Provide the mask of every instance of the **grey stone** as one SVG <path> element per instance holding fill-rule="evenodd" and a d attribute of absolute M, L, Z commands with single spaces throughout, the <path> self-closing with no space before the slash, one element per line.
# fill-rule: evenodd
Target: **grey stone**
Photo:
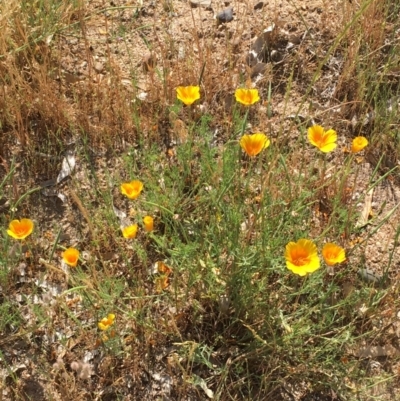
<path fill-rule="evenodd" d="M 221 23 L 225 23 L 229 22 L 233 20 L 233 8 L 231 7 L 229 7 L 219 12 L 216 17 L 217 21 Z"/>
<path fill-rule="evenodd" d="M 251 70 L 251 78 L 255 78 L 256 76 L 264 74 L 265 70 L 266 71 L 268 64 L 266 63 L 257 63 Z"/>
<path fill-rule="evenodd" d="M 372 283 L 377 283 L 381 281 L 383 277 L 375 272 L 367 268 L 363 269 L 359 269 L 358 272 L 358 273 L 362 280 Z"/>

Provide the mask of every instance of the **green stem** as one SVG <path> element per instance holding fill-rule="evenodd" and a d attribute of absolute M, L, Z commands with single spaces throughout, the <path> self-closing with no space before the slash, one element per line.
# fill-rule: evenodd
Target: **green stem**
<path fill-rule="evenodd" d="M 244 134 L 246 126 L 248 116 L 249 112 L 249 107 L 248 107 L 245 114 L 242 125 L 240 133 L 242 137 L 243 133 Z"/>

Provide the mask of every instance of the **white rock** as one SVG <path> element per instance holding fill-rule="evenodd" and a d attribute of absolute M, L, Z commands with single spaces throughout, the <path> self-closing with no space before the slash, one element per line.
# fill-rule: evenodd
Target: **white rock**
<path fill-rule="evenodd" d="M 190 0 L 190 3 L 192 7 L 198 7 L 198 6 L 208 9 L 206 8 L 211 8 L 211 5 L 212 1 L 210 0 Z"/>

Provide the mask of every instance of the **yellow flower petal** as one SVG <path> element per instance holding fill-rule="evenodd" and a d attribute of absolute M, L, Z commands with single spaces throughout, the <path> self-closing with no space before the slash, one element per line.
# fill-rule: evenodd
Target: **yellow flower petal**
<path fill-rule="evenodd" d="M 104 331 L 105 330 L 108 328 L 108 325 L 104 324 L 101 322 L 99 322 L 98 325 L 99 329 Z"/>
<path fill-rule="evenodd" d="M 76 249 L 71 247 L 71 248 L 66 249 L 62 254 L 63 261 L 67 264 L 72 267 L 76 267 L 79 259 L 80 252 Z"/>
<path fill-rule="evenodd" d="M 129 226 L 123 227 L 121 227 L 122 233 L 124 238 L 129 239 L 135 238 L 137 234 L 138 228 L 138 224 L 134 224 Z"/>
<path fill-rule="evenodd" d="M 311 241 L 307 239 L 301 239 L 296 242 L 289 242 L 286 247 L 285 256 L 287 268 L 297 275 L 303 276 L 307 274 L 307 273 L 311 273 L 319 269 L 320 265 L 319 257 L 318 257 L 316 245 Z"/>
<path fill-rule="evenodd" d="M 200 87 L 198 86 L 178 86 L 176 90 L 177 94 L 177 98 L 182 101 L 185 105 L 189 105 L 193 104 L 196 100 L 200 99 Z"/>
<path fill-rule="evenodd" d="M 108 314 L 108 316 L 104 318 L 99 322 L 98 323 L 98 328 L 103 331 L 108 329 L 110 326 L 114 324 L 115 316 L 114 314 Z"/>
<path fill-rule="evenodd" d="M 146 231 L 149 232 L 153 231 L 154 227 L 154 221 L 153 217 L 149 216 L 145 216 L 143 219 L 143 221 L 145 228 Z"/>
<path fill-rule="evenodd" d="M 367 146 L 369 142 L 368 141 L 365 137 L 361 136 L 360 136 L 353 139 L 351 148 L 351 152 L 354 153 L 360 152 L 362 150 Z"/>
<path fill-rule="evenodd" d="M 137 180 L 133 180 L 133 181 L 126 183 L 121 184 L 121 193 L 126 196 L 130 199 L 136 199 L 140 194 L 143 189 L 143 184 L 142 182 Z"/>
<path fill-rule="evenodd" d="M 240 145 L 245 152 L 250 156 L 255 156 L 270 145 L 270 141 L 265 134 L 261 133 L 256 133 L 251 135 L 244 135 L 240 140 Z"/>
<path fill-rule="evenodd" d="M 323 257 L 325 262 L 328 266 L 332 266 L 336 264 L 344 262 L 346 260 L 345 251 L 343 248 L 335 244 L 331 243 L 328 243 L 324 245 L 322 252 Z"/>
<path fill-rule="evenodd" d="M 337 146 L 336 142 L 337 140 L 337 133 L 332 129 L 325 131 L 323 127 L 318 125 L 313 126 L 308 128 L 308 138 L 311 144 L 315 146 L 323 152 L 326 153 L 333 151 Z"/>
<path fill-rule="evenodd" d="M 260 100 L 259 94 L 257 89 L 236 89 L 235 93 L 235 97 L 236 101 L 244 105 L 249 106 L 255 103 Z"/>
<path fill-rule="evenodd" d="M 25 218 L 24 218 L 20 220 L 14 220 L 9 223 L 9 229 L 7 230 L 7 234 L 13 238 L 15 239 L 19 239 L 20 240 L 25 238 L 31 234 L 33 230 L 34 226 L 34 224 L 32 220 Z"/>

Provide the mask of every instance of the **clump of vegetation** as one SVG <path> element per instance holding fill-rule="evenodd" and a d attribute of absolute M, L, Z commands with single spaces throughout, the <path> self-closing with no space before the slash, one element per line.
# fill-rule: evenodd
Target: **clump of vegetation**
<path fill-rule="evenodd" d="M 341 1 L 342 29 L 317 33 L 305 26 L 308 40 L 266 72 L 268 78 L 257 82 L 248 66 L 235 82 L 234 45 L 226 44 L 226 69 L 221 72 L 211 45 L 193 33 L 193 42 L 185 44 L 185 57 L 176 56 L 174 38 L 169 32 L 155 33 L 160 51 L 157 63 L 151 43 L 142 35 L 150 54 L 141 65 L 131 65 L 126 79 L 111 55 L 110 42 L 125 42 L 126 25 L 115 26 L 111 16 L 131 11 L 131 28 L 140 33 L 148 28 L 140 23 L 148 12 L 138 4 L 93 8 L 83 2 L 35 0 L 0 4 L 0 85 L 3 96 L 0 105 L 1 164 L 0 197 L 0 283 L 2 391 L 4 399 L 120 399 L 313 400 L 389 399 L 398 387 L 397 328 L 400 216 L 397 200 L 372 206 L 371 197 L 384 183 L 399 192 L 398 82 L 395 68 L 399 61 L 397 7 L 387 0 L 364 1 L 358 6 Z M 107 66 L 95 65 L 89 38 L 92 18 L 105 15 Z M 62 52 L 76 41 L 81 41 L 87 68 L 85 77 L 65 71 Z M 383 229 L 388 244 L 375 244 L 382 256 L 373 272 L 369 267 L 373 258 L 365 249 Z M 316 103 L 325 102 L 327 86 L 332 100 L 321 112 Z M 174 2 L 160 12 L 173 15 Z M 141 86 L 142 73 L 146 78 L 146 91 Z M 108 78 L 100 78 L 104 67 Z"/>

